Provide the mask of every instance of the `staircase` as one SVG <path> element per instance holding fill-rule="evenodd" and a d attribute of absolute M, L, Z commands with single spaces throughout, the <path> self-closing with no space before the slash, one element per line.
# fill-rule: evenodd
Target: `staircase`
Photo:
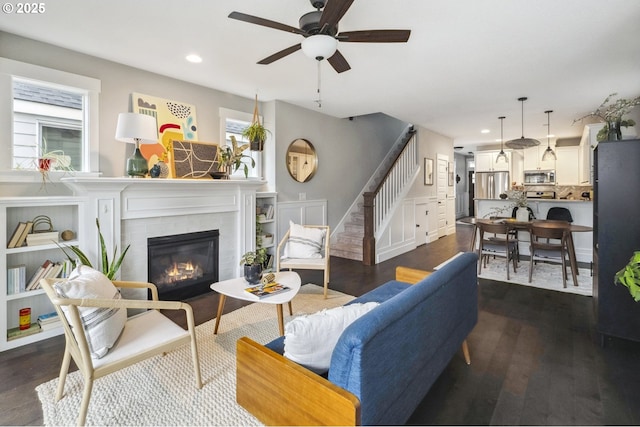
<path fill-rule="evenodd" d="M 331 255 L 348 259 L 359 261 L 363 261 L 363 242 L 365 235 L 365 213 L 363 197 L 363 193 L 374 191 L 381 186 L 382 181 L 389 176 L 389 172 L 396 164 L 399 158 L 401 158 L 406 148 L 408 143 L 416 133 L 415 129 L 411 125 L 398 142 L 394 146 L 376 172 L 374 179 L 370 180 L 368 184 L 358 198 L 358 202 L 353 205 L 347 217 L 343 222 L 343 230 L 337 233 L 335 238 L 331 244 Z"/>

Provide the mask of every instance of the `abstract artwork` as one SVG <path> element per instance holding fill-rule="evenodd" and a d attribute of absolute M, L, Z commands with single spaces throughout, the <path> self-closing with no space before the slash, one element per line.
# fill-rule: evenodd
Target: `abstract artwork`
<path fill-rule="evenodd" d="M 189 141 L 172 140 L 169 145 L 172 161 L 173 176 L 176 178 L 206 178 L 210 177 L 210 173 L 218 170 L 218 165 L 216 159 L 217 155 L 218 145 L 210 143 L 201 143 Z"/>
<path fill-rule="evenodd" d="M 197 123 L 195 106 L 179 102 L 148 95 L 137 93 L 132 93 L 133 112 L 153 116 L 156 120 L 159 137 L 159 144 L 143 144 L 139 147 L 143 155 L 148 161 L 150 167 L 160 160 L 170 162 L 167 156 L 169 152 L 169 147 L 172 140 L 197 141 Z"/>

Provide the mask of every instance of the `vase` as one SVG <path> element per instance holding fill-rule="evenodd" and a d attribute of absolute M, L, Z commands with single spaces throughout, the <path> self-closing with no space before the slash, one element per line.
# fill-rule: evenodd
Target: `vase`
<path fill-rule="evenodd" d="M 619 121 L 608 121 L 607 124 L 608 131 L 607 138 L 608 141 L 615 141 L 622 140 L 621 122 Z"/>
<path fill-rule="evenodd" d="M 516 220 L 519 222 L 528 222 L 529 220 L 529 212 L 527 208 L 525 207 L 518 207 L 516 211 Z"/>
<path fill-rule="evenodd" d="M 246 281 L 251 284 L 256 284 L 260 282 L 262 270 L 262 264 L 249 264 L 251 265 L 244 264 L 244 276 Z"/>

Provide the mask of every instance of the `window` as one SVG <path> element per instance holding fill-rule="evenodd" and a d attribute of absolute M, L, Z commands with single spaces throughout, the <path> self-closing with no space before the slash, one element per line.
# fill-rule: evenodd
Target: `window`
<path fill-rule="evenodd" d="M 72 169 L 77 173 L 99 172 L 98 119 L 99 96 L 101 83 L 95 79 L 48 68 L 20 62 L 0 57 L 0 92 L 12 95 L 0 99 L 0 139 L 11 142 L 11 150 L 8 156 L 0 156 L 0 181 L 24 181 L 24 177 L 36 170 L 37 160 L 43 153 L 52 152 L 58 155 L 58 169 Z M 38 175 L 34 174 L 34 179 L 39 179 Z"/>
<path fill-rule="evenodd" d="M 13 109 L 14 113 L 13 156 L 13 169 L 36 169 L 37 159 L 47 154 L 54 153 L 61 162 L 53 162 L 53 170 L 59 169 L 79 171 L 84 171 L 83 158 L 83 140 L 82 135 L 84 94 L 70 89 L 63 89 L 51 87 L 43 84 L 19 79 L 13 79 Z"/>
<path fill-rule="evenodd" d="M 220 108 L 221 122 L 221 126 L 224 130 L 223 140 L 226 142 L 222 143 L 231 146 L 231 135 L 235 136 L 237 143 L 241 145 L 249 142 L 242 135 L 242 130 L 251 124 L 252 116 L 251 114 Z M 262 158 L 260 152 L 252 151 L 248 148 L 242 153 L 248 157 L 243 159 L 243 162 L 249 166 L 249 170 L 248 177 L 252 177 L 256 178 L 262 176 Z M 232 173 L 232 176 L 244 177 L 244 172 L 242 167 L 236 171 Z M 251 161 L 249 157 L 255 161 L 255 167 L 251 168 Z"/>

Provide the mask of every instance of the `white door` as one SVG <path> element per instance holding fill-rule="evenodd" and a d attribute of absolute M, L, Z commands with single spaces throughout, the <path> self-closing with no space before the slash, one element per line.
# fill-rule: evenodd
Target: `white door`
<path fill-rule="evenodd" d="M 423 244 L 429 243 L 428 234 L 429 229 L 428 226 L 428 207 L 427 203 L 420 203 L 415 205 L 416 238 L 416 246 L 419 246 Z"/>
<path fill-rule="evenodd" d="M 442 237 L 447 235 L 446 230 L 447 223 L 446 219 L 447 209 L 446 204 L 448 181 L 447 182 L 448 164 L 448 160 L 445 158 L 438 158 L 437 171 L 437 191 L 438 215 L 437 213 L 438 221 L 438 238 Z"/>

